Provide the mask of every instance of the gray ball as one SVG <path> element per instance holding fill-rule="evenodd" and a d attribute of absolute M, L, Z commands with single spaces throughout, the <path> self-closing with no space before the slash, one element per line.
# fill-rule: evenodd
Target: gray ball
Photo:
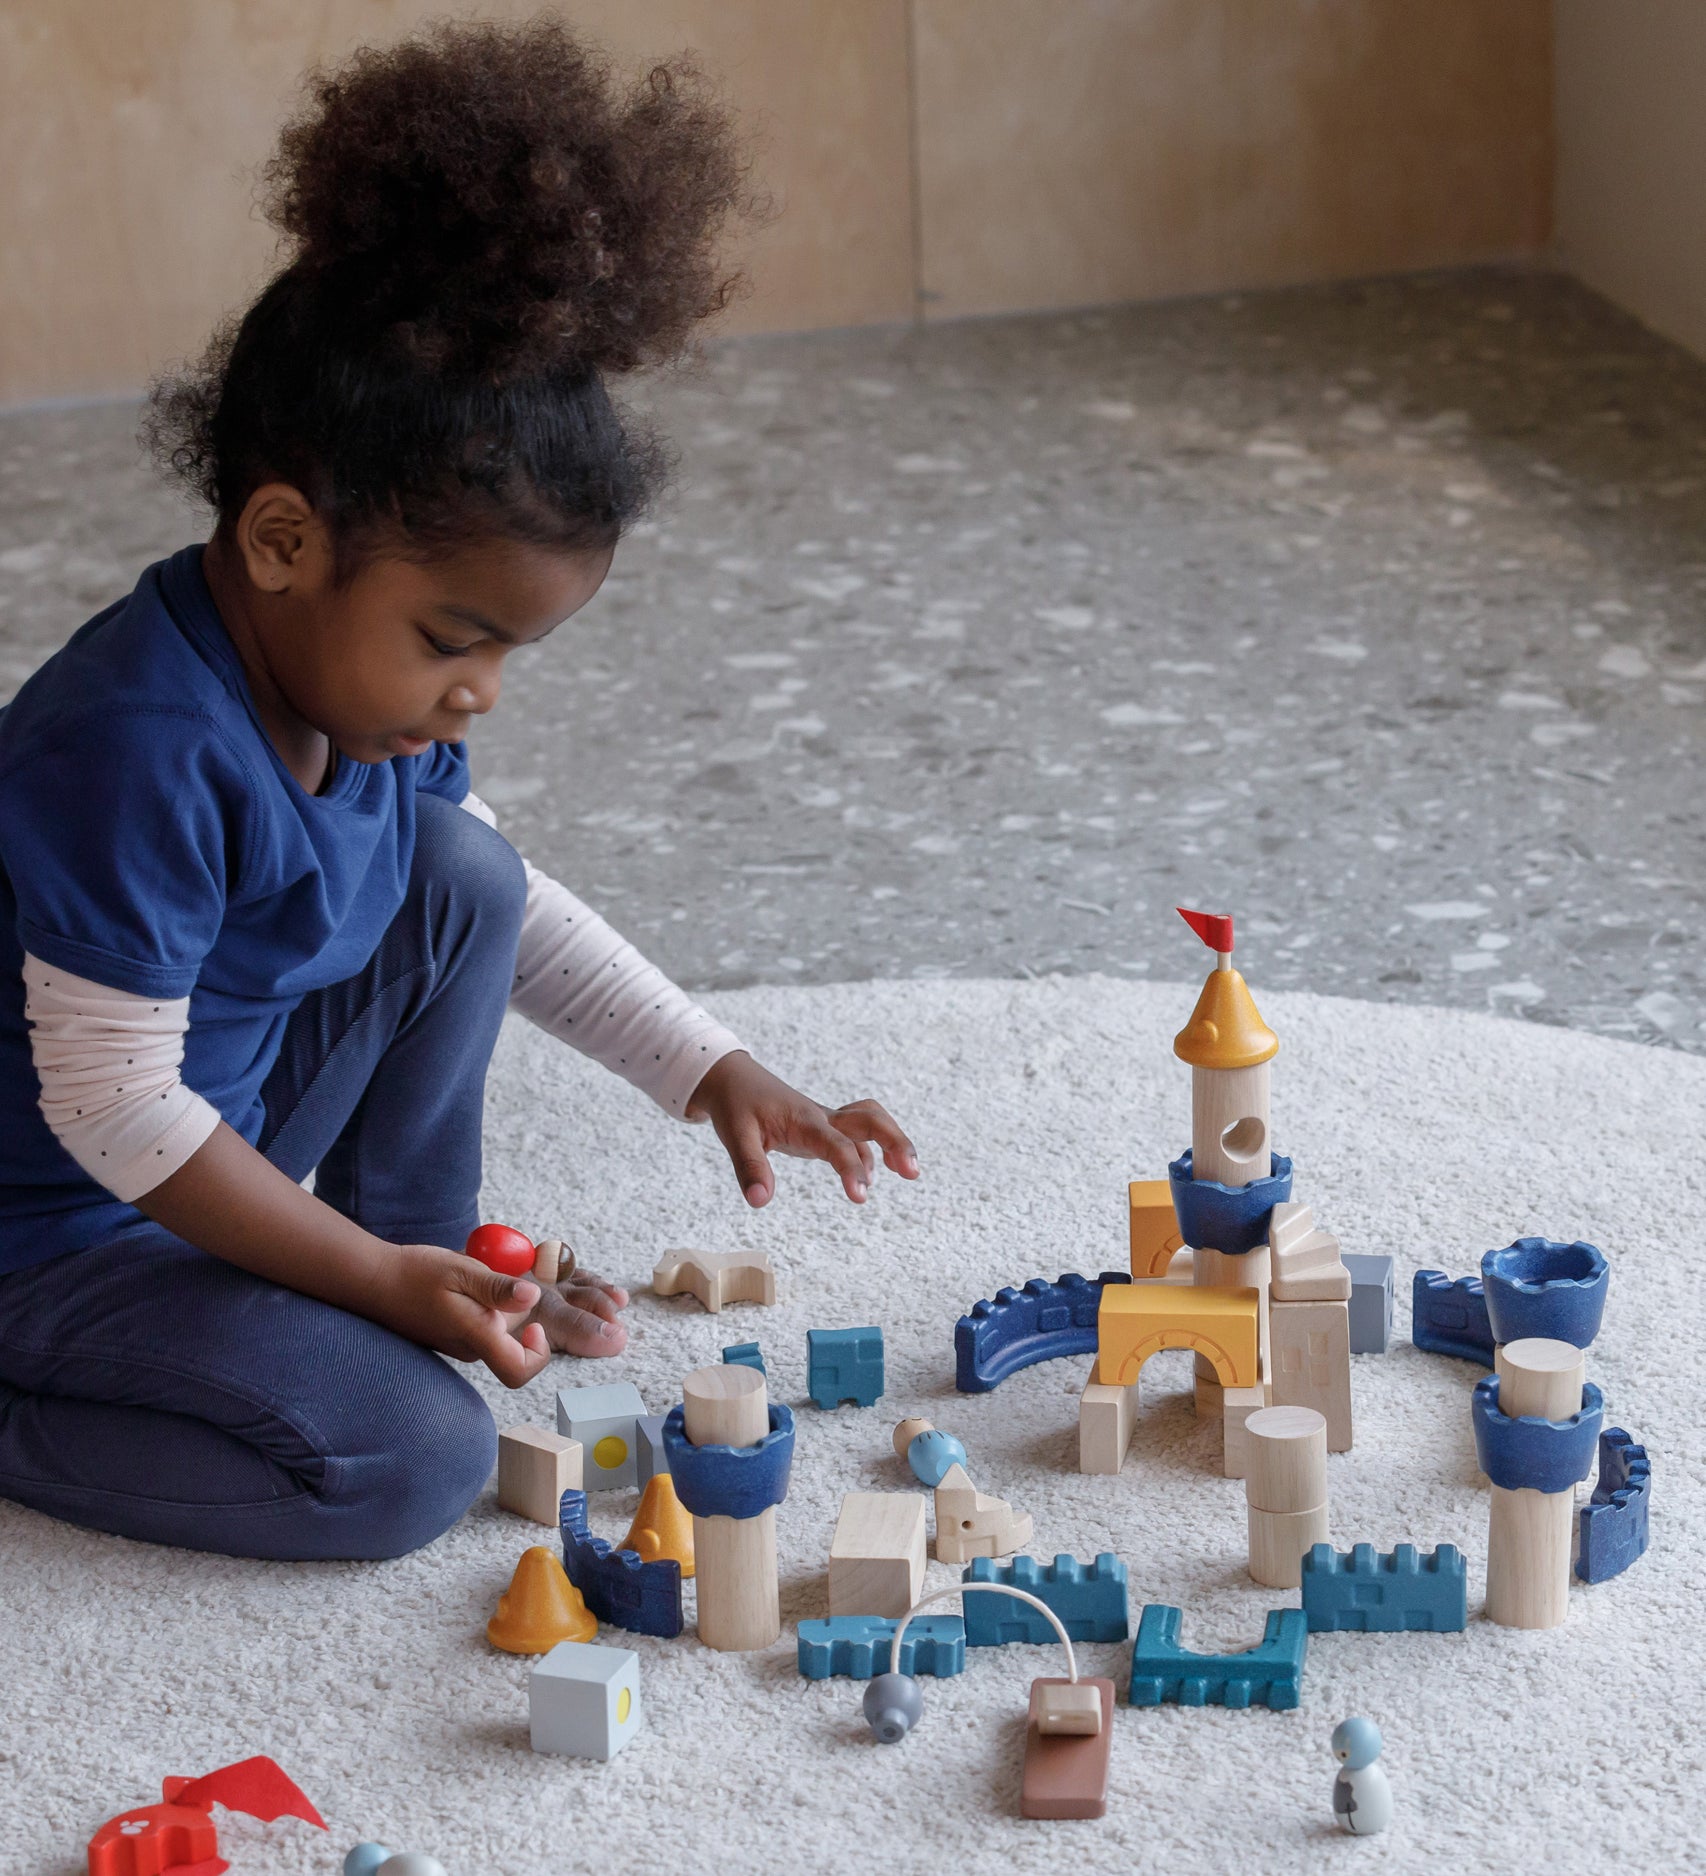
<path fill-rule="evenodd" d="M 389 1857 L 379 1868 L 375 1876 L 447 1876 L 444 1866 L 431 1856 L 413 1852 L 406 1852 Z"/>
<path fill-rule="evenodd" d="M 911 1730 L 921 1716 L 923 1708 L 922 1695 L 917 1680 L 908 1674 L 890 1672 L 878 1675 L 869 1682 L 863 1698 L 863 1712 L 875 1738 L 883 1744 L 897 1743 Z"/>
<path fill-rule="evenodd" d="M 342 1865 L 342 1876 L 375 1876 L 381 1865 L 389 1859 L 392 1853 L 384 1846 L 368 1841 L 356 1844 L 346 1855 Z"/>

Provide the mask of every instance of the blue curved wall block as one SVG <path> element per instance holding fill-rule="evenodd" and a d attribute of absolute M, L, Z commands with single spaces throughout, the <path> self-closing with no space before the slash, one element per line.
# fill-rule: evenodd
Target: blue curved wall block
<path fill-rule="evenodd" d="M 1454 1281 L 1438 1270 L 1419 1270 L 1414 1275 L 1412 1293 L 1412 1343 L 1419 1349 L 1463 1359 L 1491 1368 L 1494 1354 L 1494 1344 L 1481 1277 L 1471 1276 Z"/>
<path fill-rule="evenodd" d="M 1270 1175 L 1240 1187 L 1193 1178 L 1193 1153 L 1189 1149 L 1168 1168 L 1178 1228 L 1185 1243 L 1196 1248 L 1212 1248 L 1229 1255 L 1245 1254 L 1266 1242 L 1272 1208 L 1290 1200 L 1292 1188 L 1292 1160 L 1279 1154 L 1270 1154 Z"/>
<path fill-rule="evenodd" d="M 1581 1241 L 1562 1243 L 1531 1236 L 1483 1255 L 1481 1272 L 1493 1338 L 1500 1344 L 1531 1337 L 1560 1340 L 1582 1349 L 1591 1345 L 1601 1326 L 1609 1280 L 1609 1264 L 1597 1247 Z"/>
<path fill-rule="evenodd" d="M 1590 1584 L 1609 1580 L 1628 1568 L 1648 1549 L 1651 1466 L 1646 1450 L 1621 1428 L 1610 1428 L 1600 1433 L 1597 1480 L 1590 1503 L 1580 1508 L 1578 1554 L 1575 1566 L 1577 1576 Z"/>
<path fill-rule="evenodd" d="M 681 1566 L 674 1558 L 645 1562 L 634 1551 L 615 1551 L 606 1541 L 590 1536 L 587 1521 L 587 1499 L 583 1490 L 564 1491 L 559 1509 L 565 1571 L 595 1617 L 602 1623 L 636 1632 L 666 1637 L 679 1636 L 684 1626 L 681 1587 Z"/>
<path fill-rule="evenodd" d="M 1062 1275 L 1052 1283 L 1036 1277 L 1019 1289 L 1005 1286 L 993 1300 L 981 1300 L 955 1324 L 956 1387 L 963 1392 L 990 1391 L 1010 1375 L 1036 1362 L 1093 1353 L 1097 1351 L 1097 1316 L 1104 1285 L 1131 1282 L 1130 1273 L 1104 1272 L 1093 1281 L 1075 1273 Z"/>

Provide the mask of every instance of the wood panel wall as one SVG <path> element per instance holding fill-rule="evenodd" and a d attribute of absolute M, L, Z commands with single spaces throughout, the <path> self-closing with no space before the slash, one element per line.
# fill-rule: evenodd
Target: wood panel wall
<path fill-rule="evenodd" d="M 630 66 L 690 46 L 701 52 L 758 138 L 761 174 L 784 212 L 751 246 L 755 292 L 731 317 L 729 330 L 774 330 L 1041 308 L 1531 253 L 1546 239 L 1549 178 L 1548 0 L 986 0 L 556 0 L 556 8 Z M 161 363 L 198 349 L 216 318 L 254 293 L 271 266 L 272 236 L 251 210 L 253 176 L 306 67 L 400 35 L 446 9 L 423 0 L 0 0 L 0 403 L 135 391 Z M 541 0 L 486 0 L 483 17 L 524 17 Z"/>

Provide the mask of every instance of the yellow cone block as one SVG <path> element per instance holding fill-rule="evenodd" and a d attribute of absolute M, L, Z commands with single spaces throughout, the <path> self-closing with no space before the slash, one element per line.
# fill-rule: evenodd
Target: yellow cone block
<path fill-rule="evenodd" d="M 1208 1359 L 1222 1388 L 1254 1387 L 1259 1383 L 1258 1348 L 1258 1291 L 1253 1288 L 1226 1288 L 1148 1283 L 1105 1286 L 1098 1313 L 1098 1384 L 1129 1387 L 1149 1355 L 1163 1348 L 1191 1348 Z"/>
<path fill-rule="evenodd" d="M 596 1636 L 598 1625 L 555 1554 L 545 1546 L 532 1546 L 523 1553 L 508 1589 L 500 1598 L 496 1612 L 487 1625 L 487 1638 L 494 1646 L 508 1652 L 526 1655 L 545 1654 L 563 1641 L 588 1642 Z"/>
<path fill-rule="evenodd" d="M 683 1578 L 692 1578 L 695 1565 L 692 1519 L 681 1504 L 669 1473 L 658 1473 L 648 1482 L 628 1534 L 618 1548 L 635 1551 L 645 1563 L 670 1558 L 680 1563 Z"/>

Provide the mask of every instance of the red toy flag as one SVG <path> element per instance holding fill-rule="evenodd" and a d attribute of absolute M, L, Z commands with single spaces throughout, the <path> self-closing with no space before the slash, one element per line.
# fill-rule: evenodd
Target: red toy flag
<path fill-rule="evenodd" d="M 1218 915 L 1188 910 L 1178 906 L 1179 914 L 1206 945 L 1218 953 L 1229 954 L 1234 949 L 1233 920 L 1232 915 Z"/>
<path fill-rule="evenodd" d="M 209 1814 L 213 1803 L 268 1821 L 291 1814 L 324 1829 L 326 1825 L 311 1802 L 271 1759 L 258 1755 L 191 1781 L 171 1776 L 163 1781 L 163 1803 L 125 1813 L 105 1824 L 88 1845 L 88 1876 L 221 1876 L 230 1866 L 217 1852 L 216 1836 Z"/>

